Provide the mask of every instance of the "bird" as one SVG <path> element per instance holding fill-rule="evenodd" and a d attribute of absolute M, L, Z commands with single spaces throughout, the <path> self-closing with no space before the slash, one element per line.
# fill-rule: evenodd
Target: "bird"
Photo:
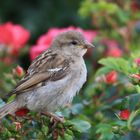
<path fill-rule="evenodd" d="M 87 70 L 83 56 L 87 51 L 88 48 L 92 48 L 95 46 L 86 40 L 82 33 L 77 31 L 71 30 L 67 31 L 61 33 L 55 37 L 51 44 L 49 49 L 45 50 L 42 54 L 35 58 L 29 67 L 24 77 L 18 82 L 16 86 L 8 95 L 10 96 L 14 94 L 16 95 L 15 99 L 9 103 L 5 104 L 4 106 L 0 108 L 0 120 L 4 117 L 9 114 L 13 114 L 19 110 L 23 108 L 27 108 L 29 110 L 41 113 L 45 113 L 47 115 L 52 117 L 57 120 L 62 120 L 54 114 L 57 110 L 64 107 L 68 104 L 72 102 L 73 98 L 79 91 L 81 89 L 87 78 Z"/>

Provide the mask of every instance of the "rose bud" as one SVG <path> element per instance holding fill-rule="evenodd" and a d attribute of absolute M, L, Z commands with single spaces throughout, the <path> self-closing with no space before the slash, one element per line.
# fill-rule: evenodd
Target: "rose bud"
<path fill-rule="evenodd" d="M 24 71 L 22 67 L 18 66 L 15 68 L 15 72 L 18 77 L 22 77 L 24 75 Z"/>
<path fill-rule="evenodd" d="M 118 75 L 116 71 L 113 71 L 109 72 L 109 73 L 105 75 L 105 82 L 108 84 L 112 84 L 116 82 L 117 80 Z"/>
<path fill-rule="evenodd" d="M 15 115 L 19 117 L 22 117 L 27 115 L 28 112 L 29 114 L 29 110 L 26 108 L 21 108 L 15 112 Z"/>
<path fill-rule="evenodd" d="M 119 117 L 121 120 L 128 120 L 130 115 L 130 111 L 127 109 L 125 109 L 121 111 L 120 110 Z"/>

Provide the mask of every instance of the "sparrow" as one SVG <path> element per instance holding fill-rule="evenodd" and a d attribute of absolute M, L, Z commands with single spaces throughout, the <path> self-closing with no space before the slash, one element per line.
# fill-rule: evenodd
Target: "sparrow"
<path fill-rule="evenodd" d="M 86 81 L 87 75 L 87 71 L 85 63 L 83 57 L 86 52 L 88 48 L 95 47 L 90 43 L 88 42 L 80 32 L 71 30 L 61 33 L 55 37 L 51 44 L 49 49 L 45 51 L 41 54 L 33 61 L 29 67 L 25 76 L 9 94 L 9 96 L 15 94 L 16 96 L 14 100 L 0 108 L 0 118 L 2 118 L 8 114 L 12 114 L 17 113 L 19 109 L 23 108 L 27 108 L 29 110 L 42 113 L 46 113 L 49 116 L 55 117 L 57 119 L 58 117 L 54 115 L 55 111 L 66 106 L 67 104 L 71 102 L 73 98 L 79 91 L 83 85 Z"/>

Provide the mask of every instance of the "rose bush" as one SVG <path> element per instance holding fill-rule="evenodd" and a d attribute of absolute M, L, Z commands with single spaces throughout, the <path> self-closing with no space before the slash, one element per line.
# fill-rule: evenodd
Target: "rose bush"
<path fill-rule="evenodd" d="M 16 117 L 12 117 L 11 115 L 7 116 L 1 120 L 0 131 L 0 137 L 2 140 L 17 139 L 22 139 L 26 140 L 30 139 L 49 140 L 124 140 L 140 140 L 140 134 L 139 130 L 140 126 L 140 51 L 139 43 L 140 45 L 139 26 L 140 12 L 139 1 L 136 0 L 132 1 L 115 1 L 109 2 L 106 0 L 101 1 L 99 0 L 93 2 L 88 0 L 84 0 L 79 11 L 80 16 L 91 18 L 93 29 L 89 29 L 89 30 L 71 26 L 66 28 L 51 28 L 38 38 L 35 45 L 29 45 L 32 47 L 25 47 L 30 36 L 29 31 L 20 25 L 16 25 L 9 22 L 0 25 L 0 77 L 1 75 L 0 84 L 0 96 L 1 94 L 0 106 L 12 100 L 15 95 L 5 98 L 6 93 L 12 90 L 18 81 L 24 76 L 26 69 L 24 71 L 20 64 L 23 64 L 22 60 L 18 57 L 14 57 L 14 62 L 18 62 L 19 66 L 11 61 L 13 53 L 11 55 L 11 50 L 15 50 L 23 55 L 29 55 L 30 62 L 34 60 L 40 53 L 49 48 L 51 43 L 55 36 L 64 31 L 71 30 L 77 30 L 83 33 L 87 40 L 94 43 L 95 47 L 94 50 L 89 50 L 88 53 L 85 57 L 88 70 L 87 82 L 80 92 L 80 94 L 75 97 L 73 103 L 69 105 L 65 108 L 55 113 L 64 116 L 66 121 L 63 123 L 55 124 L 50 118 L 28 110 L 23 108 L 16 113 Z M 20 50 L 26 48 L 25 53 Z"/>

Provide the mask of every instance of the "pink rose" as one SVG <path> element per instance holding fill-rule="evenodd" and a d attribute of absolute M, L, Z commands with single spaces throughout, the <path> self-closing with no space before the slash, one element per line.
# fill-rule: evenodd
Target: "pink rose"
<path fill-rule="evenodd" d="M 42 45 L 35 45 L 31 47 L 30 52 L 30 56 L 31 60 L 33 60 L 40 54 L 48 48 L 50 46 Z"/>
<path fill-rule="evenodd" d="M 115 48 L 108 49 L 107 53 L 105 54 L 108 56 L 117 57 L 121 57 L 122 55 L 122 51 L 118 48 L 117 47 Z"/>
<path fill-rule="evenodd" d="M 9 22 L 1 25 L 0 26 L 0 43 L 3 44 L 10 44 L 12 41 L 12 35 L 11 28 L 12 24 Z"/>
<path fill-rule="evenodd" d="M 30 56 L 31 60 L 35 59 L 37 56 L 50 47 L 51 43 L 54 38 L 55 37 L 60 33 L 60 29 L 54 28 L 50 29 L 46 34 L 41 35 L 37 41 L 37 45 L 34 45 L 30 50 Z"/>
<path fill-rule="evenodd" d="M 104 40 L 103 43 L 104 44 L 107 46 L 106 54 L 107 56 L 116 57 L 121 57 L 123 53 L 121 49 L 119 47 L 118 41 L 117 43 L 115 40 Z"/>
<path fill-rule="evenodd" d="M 57 28 L 53 28 L 51 29 L 45 34 L 41 36 L 40 37 L 37 41 L 37 44 L 41 45 L 39 44 L 43 45 L 41 44 L 45 45 L 44 44 L 48 46 L 49 45 L 50 45 L 55 36 L 56 37 L 61 31 L 61 30 Z"/>
<path fill-rule="evenodd" d="M 14 25 L 10 22 L 0 25 L 0 43 L 6 45 L 10 46 L 11 47 L 10 51 L 11 49 L 11 52 L 15 52 L 17 53 L 21 47 L 23 47 L 29 39 L 30 37 L 30 32 L 21 26 L 19 25 Z"/>
<path fill-rule="evenodd" d="M 94 40 L 98 33 L 97 31 L 87 30 L 86 29 L 83 33 L 83 34 L 88 41 L 91 42 Z"/>
<path fill-rule="evenodd" d="M 12 36 L 12 40 L 11 44 L 17 48 L 18 49 L 19 49 L 24 46 L 29 39 L 30 35 L 30 32 L 26 30 L 26 29 L 19 25 L 14 25 L 12 29 L 11 27 Z"/>

